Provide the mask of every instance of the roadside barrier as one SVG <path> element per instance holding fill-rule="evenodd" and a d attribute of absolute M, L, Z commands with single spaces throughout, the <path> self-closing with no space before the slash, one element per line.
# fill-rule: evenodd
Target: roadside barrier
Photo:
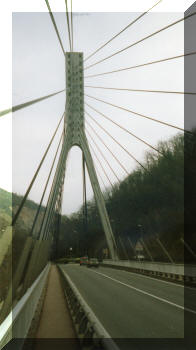
<path fill-rule="evenodd" d="M 29 330 L 36 308 L 46 281 L 47 276 L 50 268 L 50 263 L 48 263 L 41 273 L 37 278 L 32 285 L 26 292 L 6 318 L 0 326 L 0 350 L 10 341 L 17 338 L 22 340 L 19 344 L 18 342 L 17 350 L 22 349 L 24 342 Z"/>
<path fill-rule="evenodd" d="M 123 269 L 125 270 L 134 272 L 162 278 L 186 283 L 196 285 L 196 265 L 173 264 L 171 263 L 152 262 L 124 260 L 114 261 L 110 259 L 106 259 L 100 264 L 103 266 L 119 269 Z"/>
<path fill-rule="evenodd" d="M 70 311 L 76 333 L 79 339 L 82 349 L 89 350 L 119 350 L 118 346 L 115 343 L 111 338 L 111 337 L 104 328 L 91 309 L 85 301 L 76 287 L 69 277 L 63 269 L 61 265 L 58 266 L 61 276 L 64 291 Z"/>

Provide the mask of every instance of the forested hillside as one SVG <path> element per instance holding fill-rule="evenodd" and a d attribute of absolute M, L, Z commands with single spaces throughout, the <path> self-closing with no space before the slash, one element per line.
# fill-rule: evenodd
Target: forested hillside
<path fill-rule="evenodd" d="M 18 207 L 21 202 L 23 197 L 17 194 L 13 193 L 13 194 L 2 189 L 0 189 L 0 232 L 6 228 L 11 222 L 12 216 L 16 211 Z M 36 211 L 38 207 L 38 204 L 31 200 L 27 200 L 23 209 L 19 217 L 17 224 L 17 230 L 26 233 L 28 233 L 32 225 L 33 219 L 35 215 Z M 40 211 L 43 212 L 44 208 Z M 42 213 L 41 214 L 40 216 L 42 216 Z"/>
<path fill-rule="evenodd" d="M 8 192 L 1 189 L 0 190 L 0 233 L 8 226 L 11 221 L 12 211 L 12 194 Z"/>
<path fill-rule="evenodd" d="M 184 251 L 184 246 L 182 242 L 184 235 L 184 136 L 180 134 L 165 142 L 160 142 L 157 147 L 160 153 L 152 152 L 147 153 L 144 165 L 145 169 L 138 168 L 119 184 L 112 189 L 104 193 L 106 205 L 115 237 L 118 245 L 119 253 L 120 257 L 125 259 L 134 257 L 134 249 L 131 248 L 130 240 L 134 246 L 138 239 L 142 238 L 146 246 L 149 250 L 154 260 L 168 261 L 168 257 L 160 246 L 160 241 L 167 250 L 174 261 L 178 262 L 183 261 Z M 80 251 L 84 254 L 88 252 L 91 255 L 101 255 L 106 244 L 96 205 L 94 200 L 88 202 L 88 230 L 86 230 L 83 220 L 83 207 L 79 211 L 71 216 L 62 218 L 61 233 L 61 238 L 59 248 L 60 255 L 65 254 L 65 246 L 69 254 L 69 246 L 73 247 L 73 251 L 76 255 Z M 196 187 L 195 183 L 196 167 L 196 137 L 188 133 L 185 138 L 185 164 L 187 192 L 187 204 L 186 213 L 188 220 L 188 224 L 186 228 L 185 239 L 191 247 L 196 247 L 196 221 L 194 211 L 195 206 L 193 202 L 196 197 Z M 189 254 L 188 258 L 190 261 L 194 258 Z M 76 238 L 80 240 L 76 244 Z M 146 259 L 148 256 L 145 251 Z"/>
<path fill-rule="evenodd" d="M 21 255 L 22 250 L 24 245 L 25 239 L 30 232 L 35 214 L 38 207 L 36 203 L 30 200 L 27 200 L 23 209 L 14 228 L 15 233 L 12 244 L 12 251 L 9 251 L 5 258 L 4 262 L 1 266 L 0 273 L 0 279 L 1 283 L 0 292 L 0 303 L 4 299 L 6 295 L 9 282 L 10 270 L 10 266 L 12 266 L 12 274 L 18 264 L 16 263 Z M 0 189 L 0 237 L 4 232 L 7 226 L 11 225 L 12 216 L 16 211 L 23 197 L 16 194 L 10 193 L 4 190 Z M 43 214 L 43 207 L 41 213 L 39 220 L 39 224 L 41 222 L 41 218 Z"/>

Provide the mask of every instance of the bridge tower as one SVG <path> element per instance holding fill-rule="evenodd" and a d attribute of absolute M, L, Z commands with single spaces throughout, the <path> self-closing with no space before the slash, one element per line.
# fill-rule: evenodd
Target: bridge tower
<path fill-rule="evenodd" d="M 99 213 L 106 238 L 111 257 L 114 261 L 118 259 L 117 248 L 115 240 L 107 213 L 103 196 L 100 188 L 88 143 L 85 133 L 84 124 L 84 90 L 83 67 L 83 53 L 77 52 L 67 52 L 66 55 L 66 98 L 65 121 L 65 130 L 62 148 L 53 183 L 52 193 L 49 200 L 47 211 L 41 232 L 41 237 L 47 235 L 47 230 L 50 230 L 51 215 L 54 211 L 56 203 L 61 194 L 65 175 L 67 156 L 70 149 L 75 145 L 79 147 L 83 153 L 89 176 L 93 190 Z"/>

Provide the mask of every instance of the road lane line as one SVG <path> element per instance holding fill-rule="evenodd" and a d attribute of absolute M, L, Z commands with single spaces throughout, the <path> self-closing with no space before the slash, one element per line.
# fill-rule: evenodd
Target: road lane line
<path fill-rule="evenodd" d="M 166 281 L 159 278 L 154 278 L 150 276 L 148 276 L 141 274 L 128 271 L 123 270 L 119 270 L 119 271 L 133 275 L 138 277 L 150 279 L 160 282 L 165 283 L 171 285 L 177 286 L 186 289 L 184 288 L 189 289 L 193 291 L 196 291 L 196 288 L 194 287 L 187 286 L 173 282 L 174 281 Z M 109 267 L 105 266 L 100 266 L 103 268 L 108 268 L 109 270 Z M 112 270 L 111 267 L 110 270 Z"/>
<path fill-rule="evenodd" d="M 131 275 L 143 278 L 155 280 L 155 281 L 165 283 L 169 285 L 172 285 L 180 287 L 184 289 L 189 289 L 196 292 L 196 288 L 195 287 L 187 286 L 183 284 L 179 284 L 172 281 L 166 281 L 159 278 L 156 278 L 149 276 L 137 273 L 135 273 L 130 271 L 120 270 L 121 272 L 130 274 Z M 101 268 L 113 270 L 115 270 L 116 269 L 112 269 L 106 266 L 102 266 L 101 264 Z M 69 264 L 72 265 L 77 265 L 73 263 L 74 264 Z"/>
<path fill-rule="evenodd" d="M 95 273 L 103 276 L 116 282 L 129 288 L 137 291 L 141 293 L 149 296 L 153 298 L 166 303 L 176 307 L 182 310 L 187 311 L 191 313 L 196 314 L 196 311 L 193 310 L 174 303 L 167 300 L 159 297 L 153 294 L 149 293 L 125 283 L 111 277 L 109 277 L 109 276 L 99 272 L 93 271 Z"/>

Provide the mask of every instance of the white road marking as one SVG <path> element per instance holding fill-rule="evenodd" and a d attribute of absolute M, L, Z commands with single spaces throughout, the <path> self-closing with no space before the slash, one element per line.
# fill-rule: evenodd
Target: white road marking
<path fill-rule="evenodd" d="M 178 284 L 172 281 L 170 282 L 171 281 L 166 281 L 158 278 L 154 278 L 150 276 L 147 276 L 142 274 L 131 272 L 130 271 L 120 270 L 122 272 L 128 273 L 132 275 L 135 275 L 136 276 L 145 278 L 150 279 L 164 283 L 171 285 L 173 285 L 183 288 L 194 290 L 196 291 L 196 288 L 187 286 L 180 284 Z M 103 266 L 103 268 L 107 268 L 107 266 Z"/>
<path fill-rule="evenodd" d="M 113 278 L 109 276 L 99 272 L 93 271 L 95 273 L 103 276 L 109 279 L 114 281 L 115 282 L 125 286 L 131 289 L 136 290 L 136 291 L 149 296 L 153 298 L 166 303 L 176 307 L 182 310 L 184 310 L 194 314 L 196 314 L 196 311 L 193 310 L 174 303 L 167 300 L 159 297 L 155 295 L 142 290 L 132 286 L 133 285 L 127 284 L 125 283 Z"/>
<path fill-rule="evenodd" d="M 150 276 L 148 276 L 141 274 L 128 271 L 122 270 L 119 271 L 130 274 L 134 276 L 140 277 L 143 278 L 151 279 L 159 282 L 165 283 L 171 285 L 177 286 L 182 288 L 185 289 L 183 288 L 189 289 L 193 291 L 196 291 L 196 288 L 194 287 L 186 286 L 183 284 L 179 284 L 172 281 L 166 281 L 159 278 L 155 278 Z M 100 267 L 107 268 L 109 269 L 110 268 L 106 266 L 102 266 Z M 76 265 L 78 264 L 74 264 L 72 265 Z"/>

